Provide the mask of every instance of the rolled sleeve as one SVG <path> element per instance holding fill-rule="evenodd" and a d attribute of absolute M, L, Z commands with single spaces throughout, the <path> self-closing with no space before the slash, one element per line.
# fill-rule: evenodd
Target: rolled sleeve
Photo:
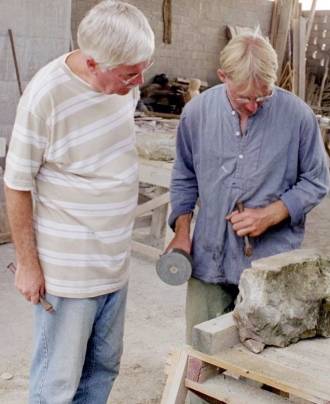
<path fill-rule="evenodd" d="M 198 196 L 198 186 L 197 179 L 194 167 L 191 138 L 191 133 L 189 129 L 189 123 L 183 114 L 178 128 L 176 150 L 176 158 L 173 169 L 172 174 L 170 190 L 172 211 L 169 217 L 168 222 L 169 226 L 174 230 L 176 220 L 179 216 L 193 212 L 195 207 Z"/>
<path fill-rule="evenodd" d="M 329 191 L 330 184 L 328 164 L 317 121 L 312 113 L 303 120 L 301 127 L 301 137 L 299 155 L 299 175 L 296 184 L 282 195 L 281 199 L 288 209 L 291 219 L 291 225 L 298 225 L 304 222 L 306 214 L 315 206 L 320 203 L 322 199 Z"/>

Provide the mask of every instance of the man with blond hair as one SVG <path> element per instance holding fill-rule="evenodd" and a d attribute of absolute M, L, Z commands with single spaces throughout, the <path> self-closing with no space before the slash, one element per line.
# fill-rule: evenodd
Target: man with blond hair
<path fill-rule="evenodd" d="M 317 121 L 311 109 L 295 95 L 275 86 L 277 67 L 277 56 L 269 42 L 260 35 L 252 33 L 234 37 L 221 53 L 218 75 L 223 84 L 211 88 L 189 102 L 182 113 L 177 136 L 177 156 L 173 170 L 171 188 L 171 200 L 172 212 L 168 221 L 175 231 L 175 235 L 167 249 L 180 248 L 193 255 L 193 272 L 188 284 L 186 307 L 187 333 L 187 342 L 191 344 L 191 332 L 193 326 L 223 313 L 231 308 L 238 292 L 238 284 L 242 271 L 250 266 L 252 260 L 298 248 L 303 240 L 305 216 L 329 191 L 329 174 Z M 190 237 L 190 225 L 197 198 L 200 204 L 192 241 Z M 244 236 L 249 236 L 254 253 L 249 257 L 244 254 Z M 239 201 L 245 205 L 243 213 L 236 208 Z"/>
<path fill-rule="evenodd" d="M 138 97 L 137 86 L 143 83 L 143 73 L 150 66 L 154 48 L 154 35 L 146 18 L 136 7 L 120 1 L 105 0 L 92 8 L 80 24 L 78 30 L 79 49 L 53 61 L 39 71 L 29 84 L 20 100 L 6 164 L 5 180 L 8 211 L 17 256 L 16 286 L 29 302 L 37 304 L 43 296 L 53 305 L 54 313 L 44 311 L 40 304 L 35 306 L 35 345 L 30 375 L 30 404 L 43 403 L 59 404 L 80 403 L 105 404 L 119 370 L 122 348 L 131 236 L 138 193 L 138 170 L 134 131 L 134 112 Z"/>

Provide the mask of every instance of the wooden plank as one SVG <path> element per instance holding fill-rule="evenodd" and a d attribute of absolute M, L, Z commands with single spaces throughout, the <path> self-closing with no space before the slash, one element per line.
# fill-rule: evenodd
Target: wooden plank
<path fill-rule="evenodd" d="M 188 353 L 206 362 L 235 373 L 239 375 L 268 385 L 290 394 L 313 402 L 319 404 L 329 403 L 330 399 L 330 390 L 329 375 L 324 375 L 321 379 L 317 377 L 308 369 L 303 368 L 296 370 L 292 367 L 284 366 L 274 357 L 264 357 L 262 353 L 257 355 L 250 352 L 241 345 L 238 345 L 233 348 L 224 351 L 215 355 L 210 356 L 197 351 L 192 351 Z M 309 340 L 312 345 L 315 341 Z"/>
<path fill-rule="evenodd" d="M 147 212 L 149 212 L 169 202 L 170 196 L 169 191 L 165 193 L 156 197 L 149 201 L 139 205 L 136 210 L 136 215 L 134 216 L 138 217 L 143 215 Z"/>
<path fill-rule="evenodd" d="M 132 241 L 132 251 L 146 256 L 154 260 L 160 259 L 159 258 L 162 253 L 162 251 L 156 248 L 136 241 Z"/>
<path fill-rule="evenodd" d="M 167 188 L 170 186 L 171 174 L 173 163 L 169 163 L 161 161 L 145 160 L 147 159 L 140 158 L 139 161 L 140 162 L 139 177 L 140 181 L 160 186 Z"/>
<path fill-rule="evenodd" d="M 184 404 L 186 399 L 187 391 L 185 384 L 185 379 L 187 370 L 188 354 L 186 350 L 182 350 L 180 354 L 178 361 L 172 365 L 170 371 L 165 387 L 160 404 Z"/>
<path fill-rule="evenodd" d="M 222 374 L 208 379 L 202 383 L 186 379 L 185 384 L 188 388 L 229 404 L 284 404 L 289 403 L 287 399 L 283 397 L 250 385 L 243 381 L 234 379 Z"/>

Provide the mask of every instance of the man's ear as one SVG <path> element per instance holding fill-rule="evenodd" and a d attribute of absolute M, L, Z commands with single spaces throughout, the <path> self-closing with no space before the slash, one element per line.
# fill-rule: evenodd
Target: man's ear
<path fill-rule="evenodd" d="M 97 64 L 95 60 L 92 58 L 87 58 L 86 61 L 87 69 L 88 69 L 90 73 L 95 74 L 96 68 L 97 68 Z"/>
<path fill-rule="evenodd" d="M 225 72 L 223 72 L 225 71 L 219 68 L 217 71 L 217 74 L 221 82 L 225 82 L 227 77 L 226 76 Z"/>

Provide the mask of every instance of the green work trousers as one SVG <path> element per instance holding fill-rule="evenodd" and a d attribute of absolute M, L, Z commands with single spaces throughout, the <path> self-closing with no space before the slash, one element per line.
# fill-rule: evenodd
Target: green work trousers
<path fill-rule="evenodd" d="M 192 343 L 192 330 L 195 325 L 219 316 L 234 309 L 234 303 L 238 293 L 238 289 L 235 285 L 225 286 L 218 284 L 209 284 L 194 278 L 191 278 L 188 282 L 186 301 L 186 341 L 190 346 Z M 190 404 L 203 404 L 208 402 L 201 399 L 190 392 L 189 394 Z"/>

